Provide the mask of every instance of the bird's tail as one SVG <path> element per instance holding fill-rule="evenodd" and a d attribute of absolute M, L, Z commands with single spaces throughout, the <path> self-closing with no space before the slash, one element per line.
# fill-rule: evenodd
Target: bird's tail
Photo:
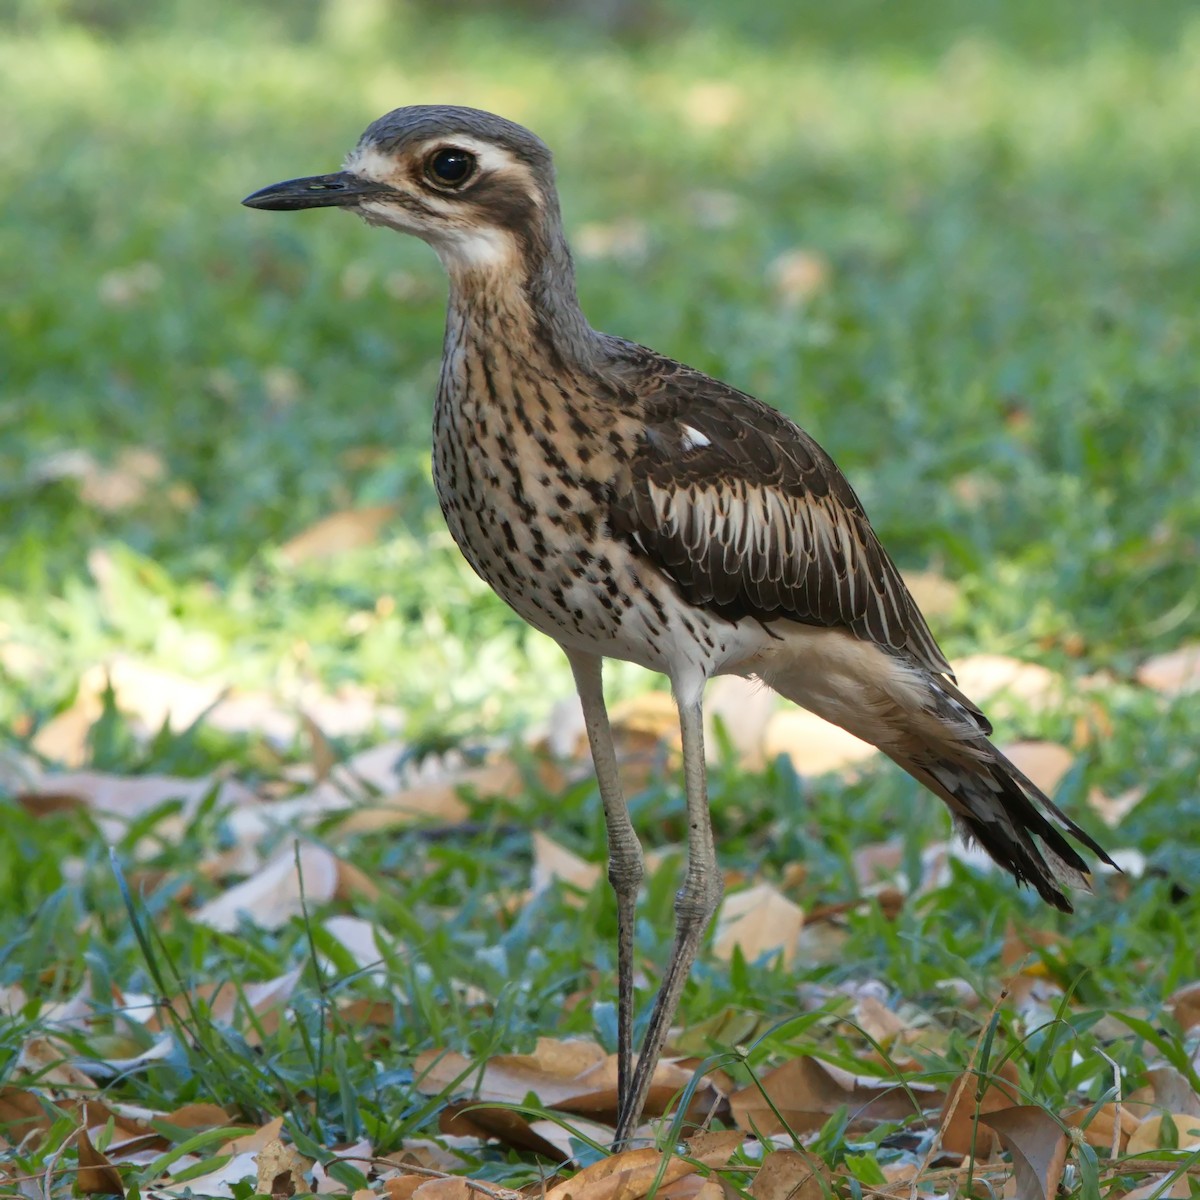
<path fill-rule="evenodd" d="M 921 670 L 906 674 L 902 687 L 863 688 L 852 705 L 817 703 L 811 689 L 790 687 L 791 680 L 777 676 L 766 681 L 776 690 L 875 745 L 949 806 L 960 835 L 978 844 L 1020 883 L 1033 886 L 1044 900 L 1063 911 L 1072 911 L 1067 888 L 1089 889 L 1090 865 L 1067 838 L 1067 834 L 1108 864 L 1116 866 L 1100 845 L 1052 802 L 1016 765 L 1003 755 L 987 738 L 992 728 L 980 711 L 947 679 Z"/>
<path fill-rule="evenodd" d="M 967 841 L 978 843 L 997 863 L 1007 869 L 1019 883 L 1032 885 L 1044 900 L 1066 913 L 1073 910 L 1066 888 L 1090 890 L 1090 866 L 1065 835 L 1069 835 L 1110 865 L 1115 865 L 1102 847 L 1044 794 L 1019 768 L 981 735 L 970 760 L 964 762 L 962 754 L 946 754 L 944 747 L 930 746 L 925 754 L 909 756 L 891 755 L 897 763 L 946 802 L 953 815 L 956 828 Z"/>

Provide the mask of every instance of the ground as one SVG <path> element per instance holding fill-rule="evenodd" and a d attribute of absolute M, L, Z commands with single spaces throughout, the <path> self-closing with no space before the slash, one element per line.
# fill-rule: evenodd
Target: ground
<path fill-rule="evenodd" d="M 939 804 L 886 764 L 810 758 L 822 740 L 779 724 L 736 728 L 737 700 L 714 735 L 713 808 L 729 884 L 808 922 L 781 953 L 707 952 L 684 999 L 679 1040 L 698 1055 L 725 1050 L 733 1084 L 814 1051 L 844 1068 L 878 1074 L 863 1027 L 908 1074 L 942 1089 L 966 1067 L 1012 1058 L 1021 1097 L 1057 1116 L 1132 1094 L 1167 1060 L 1196 1106 L 1196 1010 L 1178 992 L 1200 976 L 1199 694 L 1195 416 L 1200 380 L 1199 23 L 1189 5 L 904 4 L 768 5 L 735 22 L 718 6 L 652 5 L 636 24 L 472 7 L 439 16 L 417 5 L 164 5 L 19 3 L 0 40 L 3 308 L 0 325 L 0 721 L 0 988 L 0 1124 L 38 1093 L 41 1135 L 0 1131 L 12 1178 L 74 1163 L 80 1069 L 105 1099 L 165 1114 L 202 1101 L 255 1128 L 285 1115 L 284 1136 L 310 1157 L 363 1136 L 382 1154 L 436 1134 L 444 1097 L 464 1087 L 413 1088 L 423 1052 L 521 1053 L 539 1037 L 613 1039 L 613 902 L 600 877 L 553 881 L 553 843 L 600 864 L 604 823 L 572 734 L 566 664 L 471 577 L 443 529 L 429 482 L 429 431 L 445 286 L 428 248 L 326 211 L 282 217 L 243 210 L 240 197 L 275 180 L 334 169 L 370 119 L 400 104 L 443 100 L 490 108 L 532 126 L 554 149 L 585 309 L 598 327 L 651 345 L 759 395 L 801 421 L 846 469 L 898 563 L 920 581 L 943 647 L 989 680 L 984 652 L 1028 667 L 995 703 L 999 739 L 1058 746 L 1059 801 L 1129 866 L 1062 917 L 972 861 L 928 862 L 949 829 Z M 650 677 L 619 667 L 609 677 L 641 765 L 631 807 L 648 846 L 678 846 L 683 806 Z M 832 1104 L 815 1152 L 864 1188 L 906 1160 L 892 1119 L 847 1127 Z M 336 764 L 350 759 L 384 793 L 425 781 L 426 819 L 355 824 L 337 811 Z M 667 949 L 677 854 L 652 871 L 638 921 L 645 1001 Z M 460 1165 L 511 1187 L 540 1176 L 533 1159 L 490 1141 Z M 1124 1175 L 1074 1145 L 1064 1186 L 1077 1195 L 1122 1194 Z M 288 1020 L 266 1000 L 224 1006 L 211 991 L 277 979 Z M 208 911 L 274 859 L 281 878 L 249 904 Z M 127 1187 L 169 1170 L 153 1157 L 120 1165 Z M 188 1150 L 200 1175 L 226 1143 L 210 1133 Z M 1148 1143 L 1160 1160 L 1189 1138 L 1169 1124 Z M 309 904 L 287 891 L 300 853 Z M 154 998 L 175 999 L 179 1016 L 146 1018 Z M 375 955 L 354 956 L 350 930 L 374 937 Z M 924 1033 L 899 1034 L 868 1000 Z"/>

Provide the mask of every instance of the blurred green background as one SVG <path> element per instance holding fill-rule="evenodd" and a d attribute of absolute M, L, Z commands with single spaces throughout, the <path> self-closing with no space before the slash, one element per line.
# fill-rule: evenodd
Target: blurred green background
<path fill-rule="evenodd" d="M 490 108 L 529 125 L 554 147 L 585 307 L 595 324 L 711 371 L 793 414 L 839 458 L 903 567 L 933 566 L 961 587 L 961 601 L 935 624 L 951 655 L 986 646 L 1078 673 L 1131 666 L 1200 632 L 1195 566 L 1200 510 L 1195 464 L 1200 283 L 1200 19 L 1191 3 L 887 2 L 723 4 L 716 3 L 420 4 L 381 0 L 269 3 L 9 0 L 0 43 L 3 316 L 0 320 L 0 716 L 24 739 L 71 700 L 82 670 L 117 650 L 178 670 L 269 688 L 294 677 L 364 685 L 426 732 L 496 730 L 526 723 L 569 686 L 555 650 L 523 629 L 466 571 L 442 529 L 429 480 L 429 423 L 443 317 L 444 281 L 428 248 L 327 212 L 281 217 L 241 209 L 241 196 L 276 179 L 334 169 L 370 119 L 399 104 L 443 101 Z M 331 512 L 395 504 L 376 544 L 333 558 L 280 554 L 289 539 Z"/>
<path fill-rule="evenodd" d="M 199 1051 L 115 1081 L 112 1093 L 161 1109 L 195 1098 L 308 1120 L 276 1086 L 279 1074 L 326 1103 L 325 1145 L 370 1131 L 378 1148 L 433 1127 L 440 1101 L 413 1100 L 408 1063 L 423 1048 L 520 1049 L 542 1033 L 591 1034 L 612 1045 L 613 902 L 602 885 L 578 909 L 571 888 L 552 887 L 522 908 L 531 877 L 530 829 L 544 829 L 590 862 L 604 858 L 604 826 L 590 779 L 554 790 L 531 780 L 515 799 L 471 798 L 469 826 L 428 842 L 422 829 L 360 835 L 337 847 L 383 886 L 376 900 L 338 898 L 276 930 L 214 935 L 188 913 L 250 867 L 212 864 L 235 841 L 224 811 L 200 805 L 180 835 L 170 798 L 114 840 L 137 893 L 127 912 L 93 812 L 11 802 L 31 775 L 66 760 L 109 772 L 238 777 L 272 798 L 304 787 L 301 772 L 397 732 L 408 746 L 473 746 L 531 728 L 572 685 L 557 648 L 530 632 L 471 575 L 445 532 L 430 483 L 430 421 L 444 315 L 445 279 L 427 247 L 328 211 L 282 215 L 245 210 L 240 198 L 275 180 L 335 169 L 371 119 L 400 104 L 451 101 L 491 109 L 529 125 L 554 148 L 585 309 L 596 325 L 694 364 L 784 409 L 820 439 L 847 471 L 900 566 L 942 579 L 932 625 L 952 658 L 985 650 L 1040 662 L 1069 681 L 1063 704 L 999 706 L 997 736 L 1047 738 L 1075 754 L 1057 799 L 1112 850 L 1137 850 L 1143 870 L 1108 878 L 1065 919 L 1004 879 L 960 866 L 893 914 L 862 898 L 859 851 L 898 839 L 910 882 L 949 823 L 933 799 L 887 764 L 814 781 L 782 758 L 760 771 L 718 752 L 711 783 L 722 862 L 748 880 L 780 881 L 809 914 L 831 904 L 845 920 L 815 927 L 796 967 L 700 962 L 682 1016 L 720 1047 L 726 1009 L 769 1024 L 796 1011 L 798 979 L 834 986 L 875 976 L 953 1029 L 939 1071 L 973 1062 L 977 1020 L 937 997 L 948 976 L 967 978 L 990 1007 L 1012 925 L 1057 931 L 1062 950 L 1035 952 L 1056 987 L 1045 1009 L 1002 1013 L 1002 1041 L 1019 1049 L 1026 1094 L 1051 1104 L 1106 1095 L 1100 1052 L 1136 1087 L 1160 1050 L 1193 1074 L 1194 1051 L 1163 999 L 1199 972 L 1200 691 L 1167 694 L 1135 683 L 1139 663 L 1200 639 L 1197 455 L 1200 367 L 1200 15 L 1193 2 L 919 0 L 483 3 L 10 0 L 0 10 L 0 730 L 0 983 L 59 998 L 91 986 L 101 1015 L 121 990 L 166 994 L 132 920 L 142 912 L 179 984 L 258 981 L 303 966 L 294 1014 L 259 1056 L 219 1022 L 196 1020 Z M 263 713 L 309 689 L 339 702 L 309 709 L 334 741 L 229 729 L 141 730 L 95 694 L 113 657 L 140 669 L 139 697 L 153 711 L 190 679 L 233 685 Z M 332 987 L 398 1004 L 386 1053 L 347 1035 L 333 1082 L 308 1060 Z M 382 983 L 341 952 L 319 922 L 351 910 L 401 940 Z M 687 818 L 670 773 L 658 772 L 629 800 L 649 845 L 678 844 Z M 649 876 L 637 935 L 648 964 L 666 954 L 677 858 Z M 0 1037 L 0 1076 L 40 1026 L 35 999 Z M 1095 797 L 1139 799 L 1116 829 L 1104 829 Z M 1155 1021 L 1148 1035 L 1100 1019 L 1123 1007 Z M 654 682 L 636 670 L 615 669 L 616 695 Z M 462 999 L 464 984 L 496 1001 L 487 1013 Z M 1048 1042 L 1032 1030 L 1065 1013 Z"/>

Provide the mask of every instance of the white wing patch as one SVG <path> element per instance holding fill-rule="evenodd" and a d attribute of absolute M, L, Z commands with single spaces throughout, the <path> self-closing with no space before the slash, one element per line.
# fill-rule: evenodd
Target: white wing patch
<path fill-rule="evenodd" d="M 689 425 L 683 423 L 681 444 L 684 451 L 690 451 L 705 448 L 711 445 L 710 439 L 700 431 Z"/>

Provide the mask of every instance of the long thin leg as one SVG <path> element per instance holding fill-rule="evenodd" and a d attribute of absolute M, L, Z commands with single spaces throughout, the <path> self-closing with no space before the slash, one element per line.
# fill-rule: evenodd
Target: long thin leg
<path fill-rule="evenodd" d="M 608 878 L 616 896 L 618 925 L 618 1125 L 628 1112 L 631 1095 L 634 991 L 633 978 L 633 961 L 636 902 L 644 871 L 642 851 L 630 819 L 620 780 L 613 738 L 602 690 L 602 659 L 598 656 L 567 651 L 583 710 L 586 729 L 606 819 L 609 864 Z"/>
<path fill-rule="evenodd" d="M 704 933 L 721 900 L 724 885 L 717 863 L 707 794 L 701 699 L 679 701 L 688 817 L 688 863 L 684 882 L 675 899 L 676 932 L 670 961 L 656 1000 L 650 1023 L 634 1072 L 630 1103 L 623 1108 L 615 1133 L 613 1148 L 618 1150 L 627 1142 L 640 1119 L 653 1076 Z"/>

